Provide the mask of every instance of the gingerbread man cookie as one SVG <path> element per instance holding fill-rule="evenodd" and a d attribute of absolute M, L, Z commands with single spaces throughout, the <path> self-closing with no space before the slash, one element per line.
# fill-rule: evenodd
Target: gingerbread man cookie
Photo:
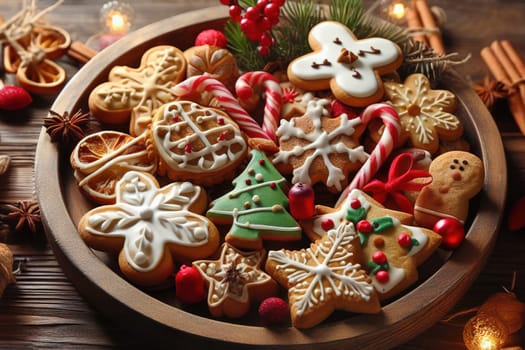
<path fill-rule="evenodd" d="M 98 85 L 91 93 L 88 100 L 91 113 L 103 123 L 112 124 L 121 124 L 130 120 L 130 135 L 138 136 L 148 129 L 153 114 L 160 106 L 175 99 L 175 95 L 171 88 L 184 79 L 186 72 L 186 61 L 182 51 L 175 47 L 165 45 L 154 47 L 145 52 L 137 69 L 125 66 L 116 66 L 110 70 L 108 82 Z"/>
<path fill-rule="evenodd" d="M 161 107 L 154 116 L 148 135 L 159 159 L 159 175 L 166 175 L 173 180 L 190 180 L 194 183 L 204 185 L 220 183 L 226 178 L 232 178 L 234 171 L 245 157 L 247 153 L 248 146 L 236 123 L 232 121 L 226 113 L 221 110 L 202 106 L 196 103 L 188 101 L 174 101 Z"/>
<path fill-rule="evenodd" d="M 206 195 L 203 189 L 188 182 L 173 183 L 161 188 L 155 178 L 149 174 L 129 170 L 116 185 L 116 204 L 97 207 L 86 213 L 81 219 L 78 225 L 79 233 L 87 245 L 95 249 L 119 254 L 119 266 L 123 274 L 130 280 L 139 285 L 150 286 L 162 283 L 174 273 L 174 260 L 185 262 L 210 256 L 219 246 L 219 231 L 206 217 L 199 215 L 206 207 Z"/>
<path fill-rule="evenodd" d="M 339 208 L 334 209 L 322 206 L 317 206 L 318 215 L 311 220 L 303 222 L 303 228 L 308 236 L 312 239 L 318 239 L 339 225 L 350 222 L 354 224 L 362 246 L 363 256 L 361 262 L 367 269 L 372 282 L 378 293 L 380 300 L 385 300 L 399 293 L 417 281 L 418 277 L 417 266 L 421 265 L 439 246 L 441 242 L 441 236 L 430 230 L 412 225 L 413 219 L 412 215 L 402 212 L 387 209 L 360 190 L 353 190 Z"/>
<path fill-rule="evenodd" d="M 473 197 L 482 189 L 484 181 L 484 167 L 481 159 L 471 153 L 462 151 L 450 151 L 439 156 L 433 160 L 429 168 L 429 171 L 433 178 L 432 183 L 421 190 L 415 202 L 414 211 L 415 220 L 420 225 L 431 229 L 440 218 L 452 217 L 464 223 L 468 215 L 469 201 Z"/>
<path fill-rule="evenodd" d="M 261 269 L 261 264 L 265 256 L 265 250 L 243 252 L 226 243 L 222 245 L 220 257 L 216 260 L 199 260 L 193 262 L 193 266 L 197 268 L 203 277 L 208 288 L 208 294 L 207 301 L 210 313 L 216 317 L 226 316 L 232 318 L 240 318 L 248 312 L 252 303 L 259 302 L 268 297 L 276 296 L 278 292 L 278 285 L 270 276 Z"/>
<path fill-rule="evenodd" d="M 292 325 L 298 328 L 310 328 L 320 323 L 337 309 L 351 312 L 370 313 L 377 313 L 381 309 L 377 295 L 365 270 L 360 266 L 361 255 L 359 239 L 352 223 L 343 223 L 312 244 L 309 248 L 297 251 L 282 250 L 269 252 L 265 268 L 267 272 L 288 290 L 288 298 L 291 309 Z"/>
<path fill-rule="evenodd" d="M 429 151 L 432 155 L 439 150 L 440 141 L 451 141 L 459 139 L 463 133 L 463 127 L 459 120 L 453 113 L 456 108 L 456 97 L 452 92 L 445 90 L 433 90 L 427 77 L 422 74 L 412 74 L 406 78 L 405 83 L 385 82 L 385 94 L 390 103 L 397 110 L 402 127 L 400 138 L 400 145 L 407 141 L 411 146 Z"/>
<path fill-rule="evenodd" d="M 383 38 L 369 38 L 361 40 L 357 40 L 352 31 L 340 23 L 331 21 L 324 21 L 313 27 L 309 34 L 309 43 L 313 52 L 292 61 L 288 67 L 288 77 L 293 84 L 305 90 L 311 91 L 330 89 L 337 99 L 350 106 L 361 107 L 380 101 L 384 92 L 383 85 L 380 75 L 395 71 L 402 64 L 403 56 L 399 47 L 391 41 Z"/>

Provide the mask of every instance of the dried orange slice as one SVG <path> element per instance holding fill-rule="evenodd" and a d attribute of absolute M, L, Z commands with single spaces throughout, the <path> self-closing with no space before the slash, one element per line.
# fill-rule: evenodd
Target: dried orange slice
<path fill-rule="evenodd" d="M 74 174 L 79 186 L 91 200 L 101 204 L 110 204 L 115 203 L 115 185 L 127 171 L 133 170 L 146 172 L 152 174 L 156 171 L 157 163 L 155 159 L 151 159 L 143 136 L 133 137 L 119 131 L 105 130 L 87 136 L 79 142 L 71 154 L 70 162 L 74 170 Z"/>

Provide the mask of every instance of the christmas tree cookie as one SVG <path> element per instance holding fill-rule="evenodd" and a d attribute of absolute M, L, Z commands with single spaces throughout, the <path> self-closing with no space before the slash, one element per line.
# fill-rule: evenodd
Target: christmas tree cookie
<path fill-rule="evenodd" d="M 360 190 L 353 190 L 339 208 L 331 208 L 317 205 L 317 216 L 310 220 L 303 223 L 303 228 L 310 239 L 314 240 L 324 236 L 326 232 L 344 223 L 352 222 L 355 227 L 360 240 L 363 253 L 362 265 L 366 267 L 381 300 L 387 299 L 397 294 L 417 281 L 418 277 L 417 267 L 425 261 L 439 246 L 441 242 L 441 236 L 431 230 L 411 225 L 413 221 L 412 215 L 402 212 L 387 209 Z"/>
<path fill-rule="evenodd" d="M 301 240 L 301 229 L 294 219 L 287 211 L 288 201 L 287 197 L 283 190 L 286 180 L 274 167 L 269 159 L 262 152 L 252 149 L 250 162 L 245 169 L 232 183 L 234 187 L 231 191 L 213 201 L 206 214 L 209 219 L 218 224 L 232 224 L 231 228 L 226 237 L 226 241 L 232 245 L 242 249 L 257 250 L 263 248 L 263 239 L 274 240 Z"/>

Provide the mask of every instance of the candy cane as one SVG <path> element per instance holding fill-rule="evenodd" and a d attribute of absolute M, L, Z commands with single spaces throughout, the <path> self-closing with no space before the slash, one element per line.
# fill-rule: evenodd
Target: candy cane
<path fill-rule="evenodd" d="M 336 206 L 342 203 L 353 189 L 360 189 L 369 182 L 392 152 L 399 137 L 401 128 L 398 115 L 395 109 L 387 104 L 378 103 L 368 106 L 359 117 L 364 125 L 368 125 L 370 121 L 377 118 L 381 118 L 385 127 L 382 136 L 367 160 L 363 165 L 355 176 L 352 181 L 342 193 L 337 202 Z"/>
<path fill-rule="evenodd" d="M 261 138 L 271 140 L 258 123 L 240 106 L 238 101 L 226 87 L 219 81 L 207 75 L 198 75 L 189 78 L 176 85 L 172 90 L 174 94 L 182 98 L 191 94 L 207 92 L 212 94 L 217 100 L 220 108 L 224 109 L 227 114 L 231 117 L 248 136 L 252 138 Z"/>
<path fill-rule="evenodd" d="M 244 74 L 238 79 L 235 86 L 237 95 L 240 99 L 245 100 L 250 99 L 254 93 L 254 87 L 263 85 L 265 94 L 265 104 L 262 128 L 273 141 L 277 142 L 276 133 L 280 121 L 282 102 L 282 91 L 278 81 L 274 76 L 267 72 L 263 71 L 252 71 Z"/>

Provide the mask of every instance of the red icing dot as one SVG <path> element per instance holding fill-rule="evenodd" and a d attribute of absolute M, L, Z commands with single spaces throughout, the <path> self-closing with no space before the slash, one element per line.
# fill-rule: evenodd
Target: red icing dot
<path fill-rule="evenodd" d="M 359 209 L 361 206 L 361 202 L 357 199 L 352 199 L 350 203 L 351 208 L 354 209 Z"/>
<path fill-rule="evenodd" d="M 372 255 L 372 259 L 376 264 L 380 264 L 381 265 L 386 263 L 387 262 L 387 258 L 383 251 L 377 251 Z"/>
<path fill-rule="evenodd" d="M 410 235 L 408 233 L 404 232 L 397 237 L 398 244 L 402 247 L 405 248 L 410 248 L 412 243 L 412 239 Z"/>
<path fill-rule="evenodd" d="M 218 117 L 217 120 L 218 125 L 224 125 L 224 118 L 220 117 Z"/>
<path fill-rule="evenodd" d="M 225 139 L 227 135 L 227 131 L 222 132 L 217 138 L 217 141 L 221 141 L 225 140 Z"/>
<path fill-rule="evenodd" d="M 365 220 L 361 220 L 357 223 L 356 227 L 359 232 L 366 234 L 370 233 L 373 231 L 373 227 L 371 223 L 369 221 Z"/>
<path fill-rule="evenodd" d="M 271 182 L 269 185 L 271 189 L 272 187 L 272 189 L 276 188 L 276 183 L 275 182 Z"/>
<path fill-rule="evenodd" d="M 334 226 L 334 222 L 331 219 L 327 218 L 321 222 L 321 226 L 323 230 L 328 231 L 331 229 L 333 229 L 335 225 Z"/>
<path fill-rule="evenodd" d="M 389 282 L 389 274 L 388 272 L 384 270 L 381 270 L 377 272 L 375 276 L 378 282 L 382 284 L 385 284 Z"/>
<path fill-rule="evenodd" d="M 251 185 L 251 183 L 252 183 L 250 179 L 246 179 L 245 182 L 247 185 Z"/>
<path fill-rule="evenodd" d="M 373 242 L 373 243 L 376 248 L 380 248 L 384 247 L 385 243 L 384 239 L 381 237 L 376 237 Z"/>
<path fill-rule="evenodd" d="M 173 115 L 172 122 L 174 123 L 179 122 L 181 119 L 179 115 L 175 115 L 174 117 Z"/>
<path fill-rule="evenodd" d="M 261 159 L 258 161 L 260 165 L 264 165 L 265 164 L 265 160 L 263 159 Z"/>
<path fill-rule="evenodd" d="M 186 144 L 186 147 L 185 145 L 184 149 L 186 153 L 190 153 L 192 151 L 192 147 L 191 144 Z"/>

